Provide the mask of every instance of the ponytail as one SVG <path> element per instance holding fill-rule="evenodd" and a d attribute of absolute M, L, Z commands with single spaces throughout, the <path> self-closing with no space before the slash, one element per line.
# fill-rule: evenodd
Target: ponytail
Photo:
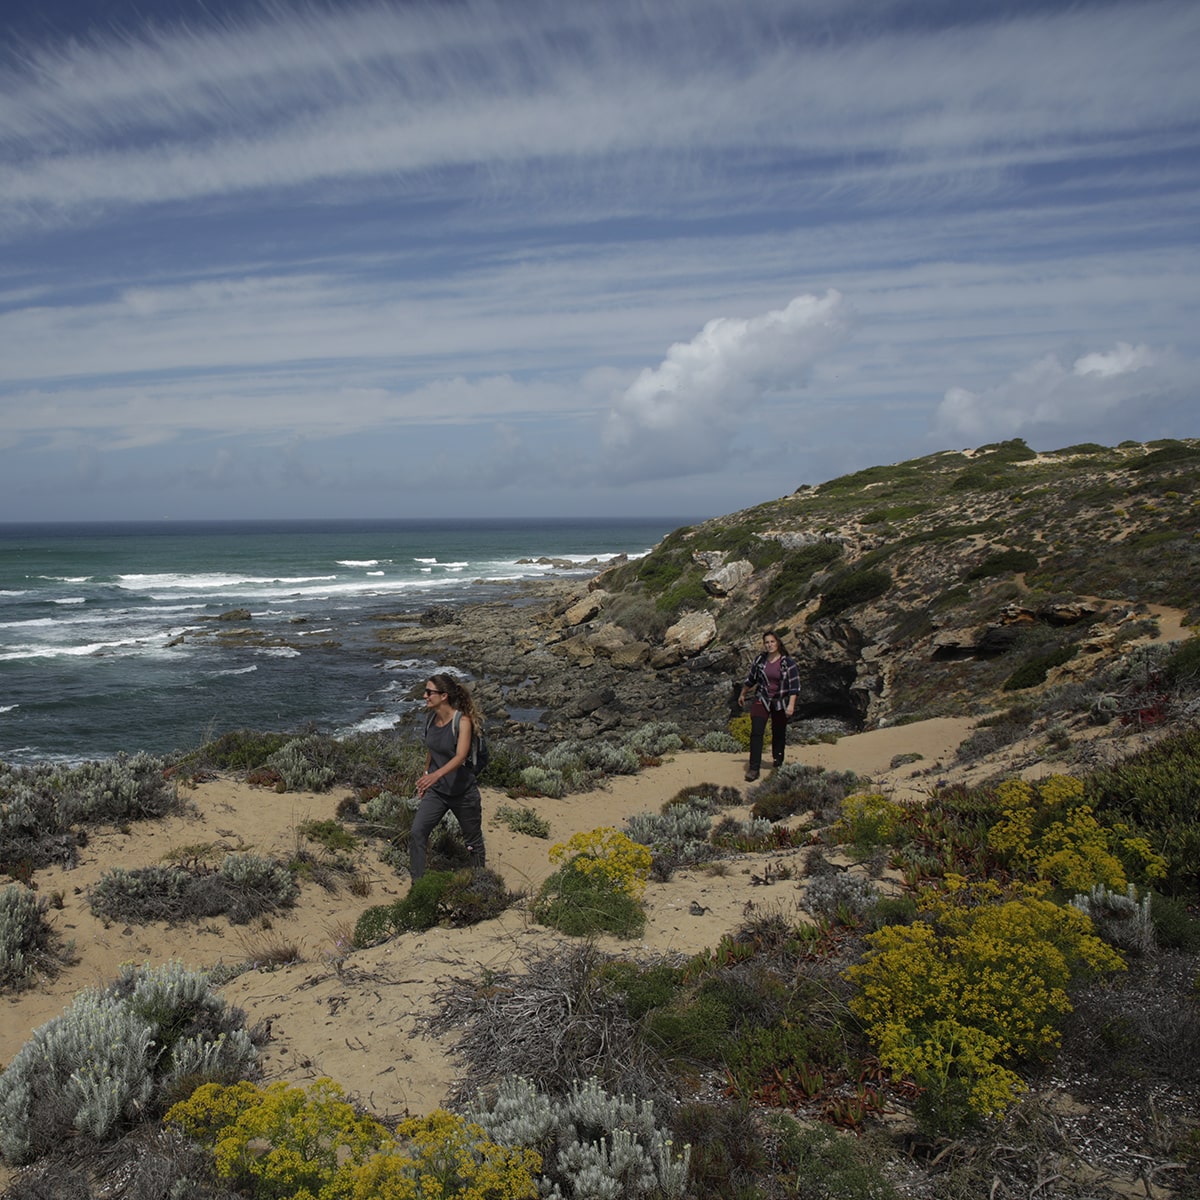
<path fill-rule="evenodd" d="M 460 680 L 450 674 L 440 673 L 429 677 L 429 681 L 446 694 L 449 704 L 460 713 L 470 719 L 476 732 L 480 732 L 484 715 L 477 709 L 470 691 Z"/>

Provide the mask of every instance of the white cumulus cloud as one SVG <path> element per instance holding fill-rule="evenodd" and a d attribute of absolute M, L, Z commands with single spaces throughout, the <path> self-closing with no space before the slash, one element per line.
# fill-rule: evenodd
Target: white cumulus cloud
<path fill-rule="evenodd" d="M 1120 341 L 1110 350 L 1084 354 L 1068 366 L 1052 353 L 1017 371 L 998 386 L 978 392 L 957 386 L 948 389 L 936 412 L 935 427 L 939 433 L 981 439 L 1062 428 L 1086 429 L 1089 422 L 1100 422 L 1139 399 L 1168 391 L 1167 356 L 1144 345 Z"/>
<path fill-rule="evenodd" d="M 607 415 L 603 435 L 611 471 L 626 479 L 664 478 L 706 471 L 728 458 L 731 437 L 753 419 L 755 406 L 769 393 L 799 389 L 811 364 L 846 339 L 850 323 L 849 309 L 841 294 L 832 290 L 823 296 L 799 295 L 784 308 L 746 319 L 721 317 L 709 321 L 690 342 L 673 344 L 658 367 L 645 369 L 629 387 L 615 399 Z"/>

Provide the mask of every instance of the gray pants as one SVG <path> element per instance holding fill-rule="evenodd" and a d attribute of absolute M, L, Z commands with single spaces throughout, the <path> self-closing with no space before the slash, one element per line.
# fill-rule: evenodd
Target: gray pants
<path fill-rule="evenodd" d="M 478 787 L 474 783 L 458 796 L 446 797 L 432 790 L 426 792 L 420 802 L 412 824 L 409 841 L 410 875 L 414 881 L 425 874 L 429 837 L 448 811 L 452 812 L 460 824 L 471 858 L 471 866 L 481 868 L 486 860 L 482 826 L 482 802 Z"/>

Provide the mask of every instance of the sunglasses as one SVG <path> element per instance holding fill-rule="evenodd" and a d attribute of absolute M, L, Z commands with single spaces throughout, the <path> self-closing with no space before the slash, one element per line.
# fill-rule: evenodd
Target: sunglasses
<path fill-rule="evenodd" d="M 436 689 L 426 687 L 423 691 L 423 695 L 442 695 L 447 694 Z"/>

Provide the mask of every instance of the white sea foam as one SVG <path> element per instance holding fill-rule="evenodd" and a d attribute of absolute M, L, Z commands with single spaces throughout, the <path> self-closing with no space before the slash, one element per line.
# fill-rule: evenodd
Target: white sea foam
<path fill-rule="evenodd" d="M 368 571 L 367 574 L 371 576 L 384 576 L 385 572 L 381 570 L 376 571 Z"/>
<path fill-rule="evenodd" d="M 300 651 L 290 647 L 267 647 L 265 648 L 256 648 L 254 652 L 259 655 L 267 657 L 288 658 L 300 657 Z"/>
<path fill-rule="evenodd" d="M 5 713 L 13 711 L 21 706 L 15 704 L 13 705 L 4 705 L 0 706 L 0 713 Z"/>
<path fill-rule="evenodd" d="M 438 560 L 436 557 L 417 557 L 412 561 L 425 564 L 436 564 Z"/>
<path fill-rule="evenodd" d="M 65 597 L 54 599 L 53 603 L 60 605 L 77 605 L 86 603 L 86 597 Z"/>
<path fill-rule="evenodd" d="M 338 566 L 342 566 L 356 568 L 363 568 L 378 567 L 380 560 L 376 559 L 368 559 L 366 560 L 336 560 Z"/>
<path fill-rule="evenodd" d="M 103 642 L 93 642 L 80 645 L 51 645 L 33 644 L 9 646 L 0 650 L 0 661 L 17 661 L 28 659 L 78 658 L 107 654 L 122 651 L 130 647 L 144 647 L 145 643 L 140 637 Z"/>
<path fill-rule="evenodd" d="M 254 673 L 258 670 L 257 664 L 239 668 L 228 669 L 216 672 L 217 676 L 236 676 Z"/>
<path fill-rule="evenodd" d="M 385 732 L 394 728 L 399 715 L 394 712 L 374 714 L 337 731 L 342 736 L 359 733 Z"/>

